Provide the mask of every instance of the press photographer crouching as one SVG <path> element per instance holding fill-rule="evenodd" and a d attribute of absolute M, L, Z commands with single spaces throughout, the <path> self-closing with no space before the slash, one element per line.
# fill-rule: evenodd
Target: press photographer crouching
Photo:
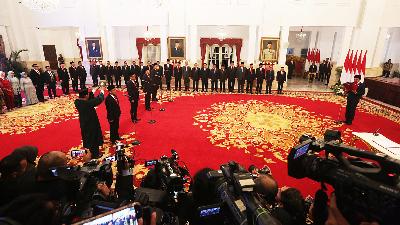
<path fill-rule="evenodd" d="M 381 153 L 378 154 L 371 152 L 344 145 L 341 140 L 340 133 L 337 131 L 327 130 L 324 136 L 324 140 L 318 140 L 310 136 L 304 135 L 300 138 L 300 144 L 292 149 L 288 157 L 288 172 L 290 176 L 300 179 L 307 177 L 321 183 L 323 188 L 326 184 L 330 184 L 335 190 L 331 197 L 329 208 L 327 205 L 328 198 L 324 189 L 317 192 L 314 204 L 311 210 L 311 215 L 318 224 L 327 224 L 331 225 L 338 224 L 372 224 L 391 225 L 398 224 L 398 215 L 400 215 L 400 185 L 399 181 L 400 161 Z M 324 151 L 324 157 L 319 153 Z"/>

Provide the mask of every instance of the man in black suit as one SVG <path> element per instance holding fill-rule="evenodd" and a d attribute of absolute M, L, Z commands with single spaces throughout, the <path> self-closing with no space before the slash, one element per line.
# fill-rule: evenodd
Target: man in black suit
<path fill-rule="evenodd" d="M 222 63 L 221 68 L 219 71 L 220 88 L 220 92 L 225 92 L 226 90 L 226 84 L 227 74 L 227 70 L 225 69 L 225 65 L 223 64 Z"/>
<path fill-rule="evenodd" d="M 159 67 L 159 65 L 155 64 L 153 68 L 150 73 L 151 83 L 152 88 L 151 93 L 151 97 L 152 101 L 158 101 L 157 96 L 157 92 L 161 82 L 162 72 Z"/>
<path fill-rule="evenodd" d="M 140 119 L 137 118 L 137 111 L 139 99 L 139 87 L 137 81 L 137 76 L 136 74 L 132 74 L 129 81 L 127 81 L 126 85 L 130 103 L 131 107 L 130 111 L 131 119 L 133 123 L 137 123 Z"/>
<path fill-rule="evenodd" d="M 160 73 L 158 74 L 160 74 L 159 87 L 158 87 L 161 91 L 162 89 L 162 83 L 163 73 L 164 75 L 163 71 L 163 67 L 160 65 L 160 61 L 157 61 L 156 64 L 158 65 L 158 69 Z"/>
<path fill-rule="evenodd" d="M 263 64 L 261 62 L 259 65 L 259 68 L 256 69 L 256 75 L 257 83 L 256 90 L 256 94 L 260 94 L 262 93 L 262 89 L 263 81 L 264 80 L 266 75 L 266 71 Z"/>
<path fill-rule="evenodd" d="M 107 87 L 109 94 L 106 98 L 105 102 L 107 113 L 107 119 L 109 123 L 110 127 L 110 140 L 113 145 L 116 141 L 121 139 L 118 132 L 119 128 L 119 123 L 121 112 L 119 102 L 116 93 L 116 89 L 114 85 L 111 85 Z"/>
<path fill-rule="evenodd" d="M 130 78 L 130 75 L 135 74 L 137 75 L 137 81 L 135 82 L 138 82 L 140 77 L 141 71 L 140 66 L 136 64 L 136 61 L 134 60 L 133 59 L 132 64 L 130 67 L 130 73 L 127 80 L 128 82 Z M 144 71 L 143 72 L 144 74 Z"/>
<path fill-rule="evenodd" d="M 173 74 L 175 78 L 175 85 L 174 90 L 177 91 L 179 89 L 180 92 L 181 90 L 182 72 L 181 63 L 179 62 L 177 62 L 175 67 L 174 68 L 174 72 Z"/>
<path fill-rule="evenodd" d="M 170 85 L 172 77 L 173 69 L 173 67 L 171 63 L 170 64 L 170 59 L 167 59 L 167 64 L 164 64 L 164 75 L 166 80 L 167 90 L 170 90 Z"/>
<path fill-rule="evenodd" d="M 273 68 L 273 64 L 269 64 L 267 67 L 265 78 L 266 80 L 266 94 L 272 94 L 272 85 L 275 78 L 275 76 Z M 285 77 L 286 79 L 286 76 Z M 278 78 L 277 79 L 278 81 Z"/>
<path fill-rule="evenodd" d="M 43 93 L 44 91 L 44 80 L 42 76 L 38 65 L 33 63 L 32 68 L 29 74 L 29 78 L 33 81 L 32 82 L 36 89 L 36 93 L 37 97 L 40 102 L 45 102 Z"/>
<path fill-rule="evenodd" d="M 107 61 L 106 71 L 107 83 L 109 86 L 112 85 L 113 85 L 113 81 L 114 71 L 113 67 L 110 63 L 110 61 Z"/>
<path fill-rule="evenodd" d="M 142 90 L 143 88 L 143 84 L 142 80 L 144 77 L 145 73 L 147 69 L 146 68 L 148 67 L 144 66 L 144 63 L 142 61 L 138 64 L 140 64 L 139 69 L 139 73 L 138 78 L 140 78 L 140 83 Z"/>
<path fill-rule="evenodd" d="M 237 77 L 238 83 L 238 93 L 244 93 L 244 89 L 245 77 L 247 69 L 244 66 L 244 62 L 241 62 L 240 67 L 236 69 L 236 73 L 235 76 Z"/>
<path fill-rule="evenodd" d="M 325 61 L 324 59 L 322 63 L 320 63 L 319 68 L 318 76 L 317 77 L 318 81 L 324 81 L 325 77 L 326 67 Z"/>
<path fill-rule="evenodd" d="M 80 89 L 82 89 L 86 88 L 85 84 L 86 84 L 87 73 L 85 67 L 83 66 L 81 61 L 78 61 L 77 73 L 79 78 L 80 85 Z"/>
<path fill-rule="evenodd" d="M 69 73 L 72 80 L 72 87 L 75 92 L 78 92 L 78 76 L 77 69 L 75 64 L 76 63 L 72 61 L 71 63 L 70 61 Z"/>
<path fill-rule="evenodd" d="M 250 93 L 253 94 L 252 89 L 253 91 L 253 84 L 256 77 L 255 70 L 253 67 L 253 65 L 251 62 L 250 67 L 247 71 L 246 76 L 246 93 Z"/>
<path fill-rule="evenodd" d="M 206 91 L 207 93 L 208 89 L 208 84 L 209 70 L 206 63 L 204 63 L 203 66 L 199 72 L 199 75 L 201 79 L 202 83 L 202 92 Z"/>
<path fill-rule="evenodd" d="M 291 79 L 293 75 L 293 73 L 295 69 L 295 63 L 293 59 L 291 59 L 291 60 L 286 63 L 286 64 L 288 67 L 288 79 Z"/>
<path fill-rule="evenodd" d="M 345 118 L 346 118 L 345 122 L 347 125 L 351 125 L 353 120 L 354 120 L 356 108 L 360 100 L 365 93 L 365 84 L 361 82 L 361 75 L 355 75 L 354 77 L 354 81 L 352 85 L 351 90 L 348 90 L 347 97 L 347 101 Z"/>
<path fill-rule="evenodd" d="M 192 69 L 191 73 L 191 77 L 193 81 L 193 92 L 198 92 L 199 77 L 200 77 L 199 73 L 200 69 L 199 70 L 198 65 L 199 64 L 195 63 L 193 68 Z"/>
<path fill-rule="evenodd" d="M 277 72 L 277 77 L 276 77 L 278 84 L 278 88 L 277 90 L 278 94 L 282 94 L 283 86 L 284 82 L 286 82 L 286 73 L 283 66 L 282 68 L 281 66 L 281 70 Z"/>
<path fill-rule="evenodd" d="M 233 93 L 234 91 L 236 75 L 236 66 L 235 68 L 234 63 L 233 61 L 229 64 L 231 65 L 227 68 L 228 80 L 228 86 L 229 92 Z"/>
<path fill-rule="evenodd" d="M 325 85 L 328 85 L 330 80 L 331 73 L 332 67 L 330 61 L 330 59 L 328 58 L 326 58 L 326 72 L 325 70 L 326 76 L 326 81 Z"/>
<path fill-rule="evenodd" d="M 190 87 L 191 68 L 190 67 L 189 65 L 188 67 L 188 61 L 185 61 L 185 65 L 186 66 L 182 67 L 182 72 L 184 81 L 185 91 L 189 91 Z"/>
<path fill-rule="evenodd" d="M 317 65 L 316 67 L 315 62 L 313 62 L 311 66 L 309 68 L 309 83 L 312 83 L 316 75 L 317 71 Z"/>
<path fill-rule="evenodd" d="M 121 67 L 121 71 L 123 76 L 125 85 L 126 85 L 128 84 L 126 83 L 130 81 L 130 76 L 133 74 L 139 75 L 139 73 L 131 73 L 131 68 L 128 64 L 127 61 L 124 61 L 124 65 Z"/>
<path fill-rule="evenodd" d="M 121 82 L 122 70 L 120 66 L 118 65 L 118 61 L 115 61 L 115 65 L 113 69 L 114 74 L 115 78 L 116 86 L 117 88 L 121 88 Z"/>
<path fill-rule="evenodd" d="M 58 68 L 57 72 L 58 76 L 61 81 L 61 83 L 62 91 L 64 95 L 68 95 L 69 93 L 69 81 L 70 79 L 68 71 L 65 67 L 65 64 L 63 63 L 61 63 L 60 68 Z"/>
<path fill-rule="evenodd" d="M 96 61 L 95 60 L 91 60 L 90 63 L 90 74 L 92 78 L 93 83 L 93 87 L 97 87 L 98 85 L 98 79 L 100 72 L 98 65 L 96 65 Z"/>
<path fill-rule="evenodd" d="M 56 79 L 56 75 L 51 71 L 50 66 L 45 66 L 46 72 L 44 72 L 43 77 L 44 77 L 46 82 L 48 90 L 48 94 L 51 100 L 52 98 L 58 97 L 56 93 L 56 84 L 57 80 Z"/>
<path fill-rule="evenodd" d="M 209 72 L 209 76 L 211 80 L 211 91 L 212 93 L 215 89 L 215 91 L 218 92 L 218 86 L 219 72 L 216 66 L 216 64 L 213 64 L 212 68 Z"/>
<path fill-rule="evenodd" d="M 106 67 L 100 59 L 99 64 L 100 62 L 99 69 L 99 76 L 100 80 L 106 80 L 107 72 L 108 72 Z"/>
<path fill-rule="evenodd" d="M 145 93 L 145 108 L 147 111 L 151 111 L 150 100 L 151 100 L 151 96 L 153 88 L 152 80 L 150 74 L 150 70 L 146 70 L 144 75 L 143 78 L 142 86 Z"/>

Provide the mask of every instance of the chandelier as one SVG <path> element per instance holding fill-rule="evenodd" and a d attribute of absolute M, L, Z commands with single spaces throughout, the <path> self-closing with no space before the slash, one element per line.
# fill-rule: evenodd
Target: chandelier
<path fill-rule="evenodd" d="M 150 41 L 153 37 L 153 36 L 152 32 L 149 31 L 149 27 L 147 25 L 146 30 L 144 34 L 144 37 L 146 41 Z"/>
<path fill-rule="evenodd" d="M 226 34 L 224 30 L 224 28 L 220 28 L 220 30 L 218 34 L 216 35 L 218 35 L 218 39 L 221 41 L 222 41 L 226 38 Z"/>
<path fill-rule="evenodd" d="M 296 39 L 299 41 L 304 41 L 306 39 L 307 35 L 304 31 L 303 33 L 303 27 L 302 27 L 300 32 L 296 33 Z"/>
<path fill-rule="evenodd" d="M 48 13 L 53 11 L 57 9 L 59 5 L 59 0 L 22 0 L 21 3 L 25 6 L 34 11 L 40 12 L 43 13 Z"/>

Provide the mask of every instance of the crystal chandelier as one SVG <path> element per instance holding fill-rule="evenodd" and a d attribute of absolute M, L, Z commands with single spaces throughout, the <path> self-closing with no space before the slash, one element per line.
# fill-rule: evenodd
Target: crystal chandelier
<path fill-rule="evenodd" d="M 149 31 L 149 27 L 147 25 L 146 30 L 144 34 L 144 37 L 146 41 L 150 41 L 152 38 L 153 34 Z"/>
<path fill-rule="evenodd" d="M 53 11 L 57 9 L 59 5 L 59 0 L 22 0 L 21 3 L 25 6 L 34 11 L 40 12 L 43 13 L 48 13 Z"/>
<path fill-rule="evenodd" d="M 226 35 L 226 34 L 224 30 L 224 28 L 220 28 L 220 30 L 218 34 L 218 38 L 221 42 L 222 41 L 225 39 Z"/>
<path fill-rule="evenodd" d="M 296 39 L 300 41 L 304 41 L 306 39 L 307 35 L 304 31 L 303 33 L 303 27 L 302 27 L 300 32 L 298 33 L 296 33 Z"/>

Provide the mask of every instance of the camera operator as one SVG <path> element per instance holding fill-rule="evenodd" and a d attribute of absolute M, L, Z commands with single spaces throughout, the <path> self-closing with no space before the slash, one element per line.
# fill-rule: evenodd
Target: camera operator
<path fill-rule="evenodd" d="M 0 163 L 0 171 L 1 175 L 0 180 L 0 206 L 10 202 L 20 194 L 20 188 L 18 184 L 19 178 L 23 173 L 23 171 L 20 165 L 20 161 L 22 160 L 22 157 L 18 155 L 13 155 L 11 154 L 2 159 Z"/>
<path fill-rule="evenodd" d="M 272 211 L 272 215 L 280 221 L 284 225 L 304 225 L 306 221 L 306 212 L 303 197 L 298 189 L 286 187 L 279 188 L 279 191 L 277 197 L 278 206 Z"/>

